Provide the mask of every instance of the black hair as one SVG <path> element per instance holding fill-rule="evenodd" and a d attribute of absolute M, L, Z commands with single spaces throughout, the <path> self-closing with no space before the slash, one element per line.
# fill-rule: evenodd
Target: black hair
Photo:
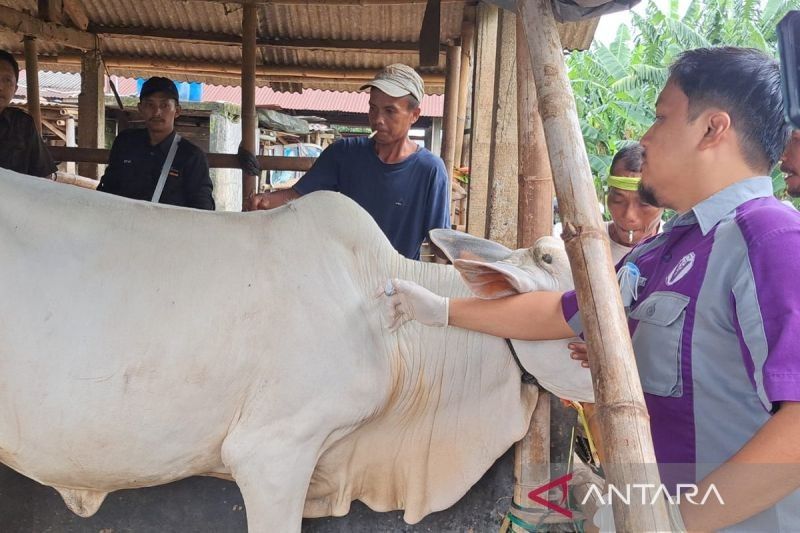
<path fill-rule="evenodd" d="M 613 174 L 613 169 L 620 166 L 626 171 L 634 173 L 641 173 L 644 150 L 642 146 L 637 142 L 632 142 L 619 149 L 613 158 L 610 168 Z"/>
<path fill-rule="evenodd" d="M 15 78 L 18 82 L 19 78 L 19 67 L 18 63 L 12 54 L 4 50 L 0 50 L 0 61 L 4 61 L 10 64 L 14 72 Z"/>
<path fill-rule="evenodd" d="M 681 53 L 669 69 L 669 81 L 675 83 L 689 99 L 689 121 L 695 120 L 701 112 L 711 107 L 718 107 L 728 113 L 739 140 L 742 154 L 746 162 L 755 168 L 763 168 L 769 171 L 779 159 L 789 138 L 790 130 L 784 119 L 784 113 L 779 66 L 778 62 L 756 49 L 732 47 L 695 48 Z"/>

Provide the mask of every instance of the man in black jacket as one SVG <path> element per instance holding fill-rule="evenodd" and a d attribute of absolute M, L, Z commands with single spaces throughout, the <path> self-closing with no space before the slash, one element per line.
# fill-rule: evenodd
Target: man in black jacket
<path fill-rule="evenodd" d="M 19 66 L 12 54 L 0 49 L 0 148 L 0 167 L 25 174 L 42 177 L 48 177 L 55 173 L 57 168 L 42 139 L 38 132 L 30 115 L 17 108 L 8 107 L 17 89 L 19 73 Z"/>
<path fill-rule="evenodd" d="M 213 187 L 209 174 L 207 158 L 201 149 L 187 140 L 176 136 L 174 122 L 181 112 L 177 88 L 171 80 L 161 77 L 154 77 L 147 80 L 142 86 L 138 108 L 145 122 L 146 129 L 130 129 L 119 134 L 113 144 L 108 166 L 97 190 L 131 198 L 200 209 L 215 210 L 215 205 L 212 195 Z"/>

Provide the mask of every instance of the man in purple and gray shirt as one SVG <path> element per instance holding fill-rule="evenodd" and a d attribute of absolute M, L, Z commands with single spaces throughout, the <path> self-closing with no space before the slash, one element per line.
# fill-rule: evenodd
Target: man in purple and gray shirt
<path fill-rule="evenodd" d="M 645 201 L 677 211 L 661 233 L 636 247 L 622 263 L 632 262 L 642 271 L 638 295 L 626 309 L 635 355 L 651 423 L 651 432 L 663 482 L 674 489 L 679 484 L 698 484 L 701 497 L 712 484 L 723 497 L 724 506 L 713 496 L 704 507 L 681 502 L 680 509 L 687 530 L 800 531 L 800 282 L 800 213 L 774 199 L 769 174 L 783 152 L 790 132 L 784 120 L 778 63 L 758 51 L 738 48 L 709 48 L 684 52 L 670 68 L 670 77 L 656 104 L 656 121 L 640 142 L 645 150 L 641 190 Z M 392 300 L 395 316 L 406 315 L 428 325 L 453 325 L 508 338 L 533 339 L 568 338 L 583 331 L 575 293 L 535 292 L 490 301 L 475 299 L 444 299 L 410 283 L 397 288 Z"/>

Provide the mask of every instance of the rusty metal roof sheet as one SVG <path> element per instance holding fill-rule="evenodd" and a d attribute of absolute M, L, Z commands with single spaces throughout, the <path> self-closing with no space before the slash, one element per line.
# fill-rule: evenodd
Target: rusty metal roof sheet
<path fill-rule="evenodd" d="M 399 1 L 395 4 L 374 5 L 367 2 L 345 5 L 341 2 L 263 3 L 257 9 L 259 17 L 258 37 L 262 43 L 257 52 L 257 64 L 293 69 L 291 73 L 279 75 L 267 74 L 256 77 L 260 85 L 270 84 L 277 89 L 299 90 L 303 87 L 320 89 L 357 90 L 361 82 L 336 76 L 302 76 L 302 69 L 353 69 L 376 70 L 389 63 L 400 62 L 419 67 L 418 53 L 413 50 L 356 50 L 325 47 L 325 43 L 340 41 L 401 43 L 407 48 L 417 43 L 425 6 L 420 0 Z M 239 3 L 204 0 L 75 0 L 88 16 L 91 31 L 100 33 L 101 52 L 108 58 L 111 73 L 123 76 L 142 77 L 164 72 L 170 64 L 200 64 L 207 66 L 189 74 L 170 74 L 176 80 L 191 80 L 226 85 L 238 85 L 241 60 L 240 40 L 243 6 Z M 472 9 L 476 0 L 448 0 L 441 3 L 441 43 L 455 42 L 459 37 L 465 9 Z M 80 71 L 76 52 L 40 40 L 39 47 L 41 68 L 66 72 Z M 588 21 L 560 25 L 562 42 L 567 49 L 588 48 L 598 21 Z M 145 29 L 166 32 L 193 32 L 216 36 L 217 40 L 230 38 L 230 43 L 176 41 L 165 38 L 142 37 L 136 29 Z M 0 5 L 35 15 L 37 11 L 37 0 L 0 0 Z M 439 93 L 443 91 L 444 54 L 438 66 L 420 71 L 439 75 L 437 81 L 428 85 L 426 92 Z M 0 31 L 0 47 L 17 52 L 22 52 L 21 38 L 13 33 Z M 276 40 L 303 40 L 312 46 L 277 46 L 270 44 Z M 143 59 L 134 64 L 114 63 L 113 58 L 132 58 Z M 103 30 L 126 28 L 130 35 L 113 35 Z M 207 65 L 223 65 L 225 71 L 211 70 Z M 60 54 L 58 62 L 51 58 Z"/>

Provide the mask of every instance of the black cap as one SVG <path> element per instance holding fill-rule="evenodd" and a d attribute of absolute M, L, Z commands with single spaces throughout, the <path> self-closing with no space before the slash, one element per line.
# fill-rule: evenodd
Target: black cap
<path fill-rule="evenodd" d="M 162 92 L 179 103 L 179 97 L 177 88 L 173 81 L 164 77 L 152 77 L 143 83 L 140 93 L 140 99 L 143 99 L 152 94 L 158 92 Z"/>

